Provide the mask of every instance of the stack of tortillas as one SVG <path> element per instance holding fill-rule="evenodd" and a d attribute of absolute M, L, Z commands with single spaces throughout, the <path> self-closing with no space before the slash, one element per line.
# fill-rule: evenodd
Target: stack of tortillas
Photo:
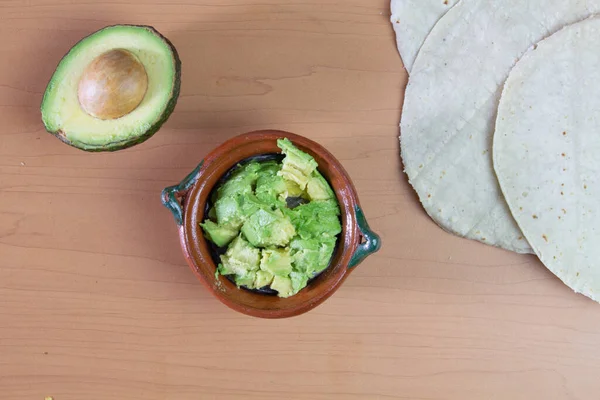
<path fill-rule="evenodd" d="M 593 17 L 600 9 L 600 0 L 506 0 L 499 2 L 484 0 L 392 0 L 392 23 L 396 31 L 399 51 L 410 75 L 401 122 L 401 151 L 406 173 L 428 214 L 444 229 L 461 236 L 521 253 L 535 253 L 545 265 L 571 288 L 600 302 L 600 121 L 600 17 Z"/>

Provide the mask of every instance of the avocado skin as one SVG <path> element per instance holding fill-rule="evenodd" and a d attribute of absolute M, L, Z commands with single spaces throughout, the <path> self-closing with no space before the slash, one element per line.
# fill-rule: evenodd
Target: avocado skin
<path fill-rule="evenodd" d="M 150 31 L 166 43 L 172 51 L 175 65 L 175 74 L 171 97 L 163 113 L 157 122 L 148 129 L 143 135 L 135 136 L 123 141 L 107 143 L 108 144 L 94 146 L 81 142 L 71 141 L 67 138 L 62 130 L 52 131 L 44 124 L 46 131 L 54 136 L 66 144 L 81 150 L 89 152 L 112 152 L 132 147 L 147 140 L 155 134 L 169 118 L 175 107 L 180 93 L 181 79 L 181 62 L 177 50 L 170 40 L 164 36 L 153 27 L 148 25 L 128 25 L 136 27 L 143 28 Z M 124 26 L 122 25 L 111 25 L 94 32 L 85 37 L 93 35 L 105 29 L 117 26 Z M 57 65 L 69 54 L 70 50 L 62 58 Z M 43 99 L 41 104 L 45 104 Z M 85 39 L 84 36 L 80 41 Z M 45 91 L 44 97 L 47 95 Z"/>

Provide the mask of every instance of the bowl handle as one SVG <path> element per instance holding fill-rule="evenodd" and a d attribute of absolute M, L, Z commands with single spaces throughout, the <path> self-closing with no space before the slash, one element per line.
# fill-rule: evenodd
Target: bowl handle
<path fill-rule="evenodd" d="M 356 205 L 355 209 L 358 227 L 362 235 L 363 240 L 359 245 L 352 257 L 349 264 L 348 269 L 353 268 L 360 264 L 366 257 L 378 251 L 381 247 L 381 240 L 379 236 L 371 230 L 366 220 L 362 209 Z"/>
<path fill-rule="evenodd" d="M 165 188 L 162 192 L 162 204 L 171 211 L 178 226 L 183 225 L 183 209 L 180 200 L 188 193 L 191 188 L 198 180 L 200 176 L 200 172 L 204 161 L 201 161 L 199 165 L 177 185 L 172 186 Z"/>

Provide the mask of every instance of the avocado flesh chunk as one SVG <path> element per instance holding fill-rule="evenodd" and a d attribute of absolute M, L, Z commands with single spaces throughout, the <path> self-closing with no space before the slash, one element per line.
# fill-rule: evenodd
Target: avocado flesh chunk
<path fill-rule="evenodd" d="M 256 279 L 254 283 L 255 288 L 263 288 L 271 285 L 272 281 L 273 281 L 274 275 L 268 271 L 260 270 L 256 272 Z"/>
<path fill-rule="evenodd" d="M 286 201 L 280 197 L 288 191 L 288 187 L 285 180 L 278 173 L 279 167 L 276 163 L 271 167 L 263 169 L 263 173 L 257 180 L 255 192 L 258 199 L 263 202 L 269 204 L 275 203 L 279 201 Z"/>
<path fill-rule="evenodd" d="M 290 274 L 290 278 L 292 285 L 292 292 L 293 294 L 297 293 L 302 289 L 307 286 L 307 285 L 309 278 L 305 273 L 300 272 L 296 271 L 292 271 Z"/>
<path fill-rule="evenodd" d="M 286 246 L 295 234 L 295 229 L 288 217 L 279 210 L 273 211 L 265 209 L 260 209 L 251 215 L 242 226 L 241 230 L 251 244 L 258 247 L 280 246 Z"/>
<path fill-rule="evenodd" d="M 238 229 L 240 228 L 243 222 L 240 207 L 237 196 L 233 197 L 225 197 L 221 198 L 215 203 L 214 207 L 216 219 L 219 225 L 224 225 L 228 224 Z"/>
<path fill-rule="evenodd" d="M 319 201 L 330 200 L 334 198 L 335 196 L 333 191 L 326 180 L 324 178 L 318 171 L 314 171 L 308 181 L 306 189 L 308 196 L 311 200 L 315 200 Z"/>
<path fill-rule="evenodd" d="M 310 278 L 320 273 L 328 267 L 336 245 L 336 238 L 322 239 L 311 238 L 307 239 L 295 238 L 290 244 L 294 270 L 302 272 Z"/>
<path fill-rule="evenodd" d="M 47 87 L 41 105 L 42 119 L 47 131 L 56 136 L 65 143 L 86 151 L 113 151 L 123 149 L 145 141 L 155 133 L 169 117 L 175 107 L 180 89 L 181 65 L 177 52 L 171 43 L 153 28 L 148 26 L 116 25 L 107 27 L 88 36 L 76 44 L 61 60 Z M 79 103 L 78 94 L 78 84 L 85 69 L 96 57 L 115 49 L 124 49 L 134 54 L 144 67 L 148 78 L 148 87 L 142 102 L 131 112 L 119 118 L 103 120 L 94 117 L 85 112 Z"/>
<path fill-rule="evenodd" d="M 239 227 L 237 228 L 233 226 L 227 225 L 220 225 L 210 220 L 208 220 L 201 224 L 204 231 L 206 237 L 214 243 L 219 247 L 223 247 L 227 245 L 238 235 L 239 231 Z"/>
<path fill-rule="evenodd" d="M 293 224 L 296 228 L 298 235 L 302 238 L 331 238 L 341 233 L 342 229 L 339 217 L 340 212 L 339 207 L 335 201 L 313 201 L 309 203 L 300 205 L 292 210 L 287 212 Z"/>
<path fill-rule="evenodd" d="M 292 261 L 289 250 L 283 249 L 263 249 L 260 267 L 261 270 L 266 271 L 276 276 L 288 276 L 292 271 Z"/>
<path fill-rule="evenodd" d="M 258 178 L 257 172 L 262 168 L 258 163 L 249 163 L 239 168 L 217 191 L 214 204 L 210 209 L 208 215 L 211 218 L 200 224 L 204 231 L 205 236 L 219 247 L 227 245 L 233 238 L 237 236 L 242 225 L 249 215 L 260 209 L 269 206 L 261 202 L 254 196 L 252 188 L 255 184 Z"/>
<path fill-rule="evenodd" d="M 240 215 L 242 220 L 245 221 L 251 216 L 259 210 L 264 209 L 270 209 L 269 204 L 261 201 L 253 194 L 249 194 L 245 196 L 240 196 L 238 199 L 240 206 Z"/>
<path fill-rule="evenodd" d="M 295 182 L 303 191 L 305 188 L 313 171 L 315 171 L 318 165 L 314 158 L 308 154 L 303 152 L 294 146 L 290 140 L 286 138 L 277 140 L 278 146 L 286 156 L 283 161 L 281 170 L 279 173 L 283 178 Z"/>
<path fill-rule="evenodd" d="M 277 141 L 287 153 L 283 162 L 251 162 L 238 166 L 212 194 L 212 206 L 208 213 L 208 219 L 201 225 L 207 238 L 217 244 L 213 237 L 223 243 L 233 238 L 221 260 L 217 273 L 230 276 L 237 286 L 252 289 L 269 288 L 277 292 L 279 297 L 290 297 L 306 287 L 309 280 L 328 267 L 337 243 L 337 236 L 341 233 L 340 210 L 336 197 L 328 182 L 315 168 L 316 164 L 310 155 L 299 151 L 287 140 Z M 287 160 L 291 171 L 302 178 L 292 180 L 283 172 Z M 259 251 L 258 260 L 256 252 L 249 253 L 249 248 Z M 302 189 L 298 181 L 306 181 Z"/>
<path fill-rule="evenodd" d="M 307 193 L 303 190 L 294 182 L 287 180 L 284 179 L 286 186 L 286 191 L 281 194 L 280 196 L 280 200 L 285 200 L 289 198 L 307 198 Z"/>
<path fill-rule="evenodd" d="M 222 186 L 218 188 L 217 193 L 218 200 L 227 197 L 242 195 L 246 195 L 253 192 L 253 188 L 258 180 L 258 173 L 261 168 L 260 164 L 256 162 L 252 162 L 243 166 L 242 166 L 231 175 Z"/>
<path fill-rule="evenodd" d="M 271 288 L 277 291 L 279 297 L 286 298 L 291 296 L 295 294 L 292 283 L 291 279 L 287 277 L 275 276 L 271 284 Z"/>
<path fill-rule="evenodd" d="M 232 275 L 247 276 L 249 272 L 256 271 L 259 269 L 260 257 L 260 250 L 252 246 L 244 239 L 242 235 L 238 235 L 231 243 L 225 254 L 221 256 L 221 263 L 219 266 L 219 272 L 224 275 Z"/>
<path fill-rule="evenodd" d="M 255 285 L 257 275 L 257 271 L 248 271 L 246 274 L 242 275 L 235 275 L 234 279 L 236 284 L 238 287 L 243 286 L 244 286 L 249 289 L 261 288 Z"/>

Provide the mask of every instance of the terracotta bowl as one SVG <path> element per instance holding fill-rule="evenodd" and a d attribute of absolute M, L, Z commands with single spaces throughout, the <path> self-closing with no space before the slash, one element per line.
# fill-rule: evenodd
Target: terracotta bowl
<path fill-rule="evenodd" d="M 366 257 L 380 249 L 380 237 L 370 230 L 359 204 L 356 191 L 350 179 L 340 163 L 322 146 L 304 137 L 281 131 L 259 131 L 241 135 L 229 140 L 210 153 L 197 168 L 178 185 L 166 188 L 162 194 L 162 202 L 173 214 L 178 227 L 183 254 L 192 270 L 201 282 L 222 302 L 234 310 L 256 317 L 269 318 L 285 318 L 305 313 L 320 304 L 335 292 L 353 269 Z M 336 194 L 341 209 L 342 231 L 329 267 L 297 294 L 286 299 L 239 288 L 224 276 L 215 276 L 216 265 L 210 245 L 204 237 L 199 225 L 205 218 L 206 205 L 212 191 L 222 177 L 242 160 L 261 155 L 280 153 L 275 140 L 286 136 L 300 149 L 312 155 L 318 163 L 318 169 L 331 184 Z"/>

